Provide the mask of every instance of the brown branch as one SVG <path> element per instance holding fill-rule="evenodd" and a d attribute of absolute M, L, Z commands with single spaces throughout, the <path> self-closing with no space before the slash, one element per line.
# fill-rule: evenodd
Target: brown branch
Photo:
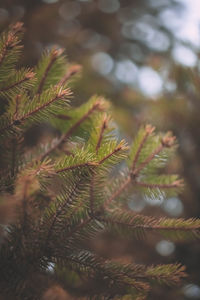
<path fill-rule="evenodd" d="M 78 164 L 66 167 L 67 168 L 64 168 L 56 170 L 56 173 L 60 173 L 71 170 L 82 167 L 88 167 L 92 166 L 90 167 L 94 166 L 92 167 L 98 166 L 98 163 L 94 162 L 85 162 L 87 163 Z"/>
<path fill-rule="evenodd" d="M 93 104 L 93 106 L 89 109 L 87 113 L 80 118 L 64 135 L 63 134 L 59 141 L 42 155 L 41 158 L 42 160 L 47 156 L 54 151 L 59 147 L 65 142 L 67 141 L 67 140 L 71 135 L 80 125 L 82 123 L 96 110 L 99 109 L 101 109 L 101 103 L 102 102 L 98 101 L 97 102 Z"/>
<path fill-rule="evenodd" d="M 101 127 L 99 136 L 96 147 L 96 154 L 97 154 L 100 147 L 102 141 L 103 135 L 104 132 L 107 127 L 107 123 L 108 121 L 106 117 L 107 116 L 105 116 Z"/>
<path fill-rule="evenodd" d="M 86 219 L 82 222 L 77 225 L 66 237 L 69 238 L 76 232 L 81 229 L 89 223 L 92 219 L 90 216 L 88 219 Z"/>
<path fill-rule="evenodd" d="M 178 187 L 182 187 L 183 185 L 182 181 L 181 180 L 177 180 L 172 183 L 170 184 L 161 184 L 151 183 L 147 183 L 143 182 L 135 181 L 135 185 L 136 184 L 140 186 L 152 189 L 154 188 L 167 189 Z"/>
<path fill-rule="evenodd" d="M 139 165 L 139 167 L 132 170 L 131 174 L 133 178 L 137 177 L 137 176 L 140 172 L 142 170 L 151 162 L 154 157 L 160 153 L 164 148 L 168 148 L 172 147 L 176 138 L 173 136 L 172 136 L 170 132 L 166 132 L 168 133 L 163 137 L 159 146 Z"/>
<path fill-rule="evenodd" d="M 13 138 L 11 142 L 12 142 L 12 150 L 11 165 L 11 175 L 13 178 L 15 174 L 16 158 L 16 153 L 17 155 L 16 146 L 16 142 L 17 142 L 15 138 Z"/>
<path fill-rule="evenodd" d="M 143 138 L 139 146 L 134 159 L 132 165 L 132 170 L 134 170 L 140 154 L 143 147 L 148 137 L 155 129 L 155 127 L 150 126 L 152 125 L 147 125 L 145 129 L 146 131 L 146 133 Z"/>
<path fill-rule="evenodd" d="M 59 56 L 63 53 L 63 49 L 58 49 L 60 50 L 54 49 L 51 54 L 51 57 L 49 63 L 46 68 L 46 69 L 42 77 L 37 89 L 36 94 L 41 94 L 43 87 L 49 72 L 57 58 Z"/>
<path fill-rule="evenodd" d="M 81 180 L 79 180 L 76 184 L 73 190 L 72 190 L 70 194 L 64 202 L 56 211 L 53 215 L 52 218 L 53 218 L 47 234 L 47 236 L 45 240 L 44 246 L 44 250 L 46 249 L 48 245 L 49 239 L 53 230 L 55 224 L 59 217 L 62 213 L 67 204 L 68 204 L 69 200 L 73 200 L 72 199 L 74 196 L 76 192 L 77 187 L 81 186 L 80 185 Z"/>
<path fill-rule="evenodd" d="M 163 150 L 164 146 L 162 143 L 154 150 L 156 151 L 154 151 L 141 163 L 138 168 L 136 168 L 131 172 L 133 176 L 134 177 L 135 177 L 139 174 L 141 170 L 145 168 L 147 164 L 148 165 L 151 161 L 151 160 Z"/>
<path fill-rule="evenodd" d="M 69 166 L 68 167 L 56 170 L 56 172 L 57 174 L 63 172 L 72 170 L 77 168 L 84 167 L 96 167 L 103 163 L 104 161 L 113 155 L 113 154 L 122 149 L 121 145 L 120 147 L 117 148 L 98 162 L 88 162 L 80 164 Z M 94 184 L 95 176 L 94 174 L 91 180 L 90 189 L 90 207 L 92 215 L 93 215 L 94 211 Z"/>
<path fill-rule="evenodd" d="M 140 164 L 138 168 L 133 169 L 131 173 L 132 176 L 135 177 L 139 174 L 141 170 L 145 168 L 154 158 L 157 155 L 165 148 L 169 148 L 174 144 L 175 138 L 173 135 L 172 137 L 170 132 L 169 132 L 162 138 L 161 143 L 144 161 Z"/>
<path fill-rule="evenodd" d="M 127 179 L 122 185 L 115 193 L 111 195 L 109 199 L 104 203 L 104 208 L 107 208 L 115 198 L 119 196 L 128 186 L 131 182 L 131 177 L 128 177 Z"/>
<path fill-rule="evenodd" d="M 35 73 L 31 72 L 27 72 L 29 73 L 25 74 L 25 77 L 17 82 L 16 82 L 11 85 L 0 89 L 0 92 L 4 92 L 8 91 L 8 90 L 13 88 L 19 85 L 20 85 L 25 82 L 31 79 L 35 76 Z"/>
<path fill-rule="evenodd" d="M 139 225 L 131 224 L 126 222 L 122 222 L 117 220 L 113 220 L 109 218 L 102 218 L 101 216 L 100 221 L 107 223 L 109 223 L 116 224 L 122 226 L 130 227 L 134 229 L 138 229 L 151 230 L 168 230 L 172 231 L 177 230 L 177 231 L 179 230 L 183 231 L 200 230 L 200 226 L 194 226 L 186 227 L 184 226 L 180 227 L 172 226 L 166 227 L 168 226 L 150 225 L 144 225 L 146 224 Z"/>
<path fill-rule="evenodd" d="M 101 164 L 106 160 L 116 153 L 123 149 L 124 148 L 120 145 L 118 146 L 114 149 L 114 150 L 99 161 L 99 164 Z"/>
<path fill-rule="evenodd" d="M 14 40 L 15 38 L 13 34 L 11 33 L 8 34 L 7 42 L 6 40 L 5 45 L 2 50 L 2 54 L 0 56 L 0 66 L 1 66 L 6 56 L 8 51 L 15 46 Z"/>
<path fill-rule="evenodd" d="M 23 31 L 22 26 L 23 28 L 23 23 L 19 22 L 16 23 L 16 24 L 12 26 L 9 33 L 8 32 L 7 40 L 5 42 L 4 46 L 2 50 L 3 53 L 0 56 L 0 66 L 1 66 L 7 54 L 10 49 L 15 47 L 18 43 L 20 41 L 16 40 L 15 34 L 20 31 L 22 32 Z M 18 46 L 18 48 L 22 48 L 22 46 Z"/>
<path fill-rule="evenodd" d="M 19 101 L 21 97 L 21 95 L 17 95 L 15 98 L 16 108 L 15 106 L 15 111 L 13 115 L 13 118 L 16 119 L 17 119 L 18 115 L 19 103 Z"/>
<path fill-rule="evenodd" d="M 91 180 L 90 187 L 90 204 L 91 216 L 94 216 L 94 185 L 95 175 L 93 175 Z"/>
<path fill-rule="evenodd" d="M 19 124 L 28 118 L 32 115 L 42 110 L 57 100 L 68 94 L 69 96 L 70 92 L 68 89 L 65 89 L 57 94 L 54 98 L 40 106 L 36 108 L 32 111 L 19 118 L 16 119 L 8 125 L 0 130 L 0 132 L 2 132 L 8 129 L 14 125 Z"/>
<path fill-rule="evenodd" d="M 58 84 L 58 85 L 63 86 L 70 78 L 76 74 L 81 71 L 82 67 L 79 65 L 75 65 L 71 66 L 64 77 L 62 78 Z"/>
<path fill-rule="evenodd" d="M 68 89 L 66 89 L 62 91 L 57 94 L 54 98 L 40 106 L 36 108 L 32 111 L 23 116 L 20 120 L 17 121 L 22 121 L 26 119 L 37 112 L 42 110 L 57 100 L 62 98 L 62 97 L 70 94 L 70 90 Z"/>

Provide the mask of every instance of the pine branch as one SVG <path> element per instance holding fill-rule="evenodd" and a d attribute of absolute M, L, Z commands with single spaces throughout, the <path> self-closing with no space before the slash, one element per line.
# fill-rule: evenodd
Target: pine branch
<path fill-rule="evenodd" d="M 137 151 L 134 158 L 132 165 L 132 170 L 134 170 L 136 166 L 136 164 L 138 160 L 140 153 L 149 135 L 152 134 L 155 129 L 155 127 L 150 126 L 152 125 L 147 125 L 145 128 L 146 133 L 145 134 L 143 137 L 143 139 L 141 141 Z"/>
<path fill-rule="evenodd" d="M 7 38 L 5 42 L 4 40 L 4 46 L 2 50 L 1 49 L 0 60 L 0 68 L 5 59 L 7 55 L 9 50 L 12 48 L 13 48 L 17 45 L 17 41 L 15 36 L 13 32 L 9 32 Z"/>
<path fill-rule="evenodd" d="M 96 145 L 96 152 L 97 154 L 100 147 L 103 137 L 104 132 L 108 125 L 108 120 L 105 115 L 104 117 L 100 131 L 99 137 Z"/>
<path fill-rule="evenodd" d="M 129 295 L 135 299 L 144 298 L 150 287 L 149 282 L 155 281 L 167 284 L 178 283 L 180 278 L 184 277 L 184 269 L 178 265 L 171 265 L 146 267 L 133 264 L 121 264 L 115 261 L 106 260 L 88 251 L 79 249 L 92 246 L 88 243 L 95 240 L 99 234 L 109 231 L 113 234 L 131 237 L 144 235 L 145 233 L 156 232 L 170 239 L 187 239 L 191 237 L 200 237 L 200 219 L 185 219 L 156 218 L 138 214 L 118 208 L 117 198 L 125 197 L 132 184 L 147 196 L 168 195 L 177 192 L 183 185 L 176 175 L 160 175 L 159 168 L 163 167 L 174 145 L 175 138 L 169 134 L 165 136 L 153 134 L 155 128 L 148 125 L 140 130 L 131 148 L 129 159 L 129 169 L 115 179 L 115 173 L 121 167 L 120 163 L 124 161 L 128 147 L 124 141 L 118 142 L 109 117 L 101 112 L 107 111 L 107 105 L 103 98 L 92 97 L 87 103 L 67 111 L 70 91 L 64 87 L 74 75 L 80 71 L 80 66 L 69 66 L 66 73 L 66 61 L 61 50 L 52 50 L 44 55 L 34 70 L 28 69 L 15 70 L 21 46 L 19 46 L 21 26 L 19 23 L 3 34 L 0 40 L 0 96 L 6 99 L 5 111 L 0 119 L 0 131 L 2 136 L 1 147 L 7 156 L 6 160 L 0 159 L 3 167 L 2 180 L 3 202 L 10 201 L 13 216 L 9 215 L 9 205 L 0 206 L 7 209 L 4 217 L 0 216 L 6 232 L 5 237 L 1 235 L 0 265 L 3 281 L 0 288 L 13 291 L 13 298 L 27 299 L 27 290 L 30 297 L 40 298 L 41 294 L 49 296 L 40 291 L 43 287 L 32 287 L 31 279 L 40 276 L 47 282 L 55 280 L 65 283 L 72 274 L 81 274 L 74 285 L 80 292 L 81 277 L 95 284 L 90 290 L 84 289 L 82 297 L 101 297 L 114 298 Z M 39 147 L 27 147 L 25 143 L 20 142 L 25 136 L 28 128 L 42 122 L 47 122 L 62 134 L 60 138 L 46 142 Z M 51 262 L 55 263 L 54 272 L 50 273 L 48 267 Z M 55 151 L 53 159 L 44 159 L 49 155 Z M 71 139 L 66 150 L 63 144 Z M 57 277 L 61 271 L 63 267 L 63 275 Z M 65 285 L 72 287 L 70 282 Z"/>
<path fill-rule="evenodd" d="M 87 217 L 89 218 L 86 218 L 76 226 L 74 226 L 74 228 L 67 234 L 66 238 L 68 238 L 72 237 L 73 234 L 82 229 L 87 225 L 90 223 L 93 218 L 91 217 Z"/>
<path fill-rule="evenodd" d="M 10 28 L 1 35 L 0 42 L 0 82 L 4 81 L 5 83 L 6 79 L 10 76 L 10 74 L 14 69 L 16 63 L 17 63 L 19 55 L 23 46 L 19 45 L 21 32 L 22 33 L 23 32 L 22 23 L 19 22 L 14 25 L 10 26 Z"/>
<path fill-rule="evenodd" d="M 89 196 L 90 202 L 90 210 L 91 216 L 94 216 L 94 188 L 95 174 L 94 174 L 91 179 L 90 188 L 90 192 Z"/>
<path fill-rule="evenodd" d="M 145 232 L 152 231 L 157 231 L 162 234 L 167 236 L 173 234 L 171 238 L 179 239 L 183 239 L 191 237 L 198 237 L 200 232 L 200 221 L 195 219 L 186 219 L 188 220 L 180 219 L 176 219 L 162 218 L 158 219 L 151 217 L 136 214 L 118 209 L 115 209 L 111 215 L 105 216 L 100 216 L 99 219 L 101 222 L 105 222 L 109 226 L 111 226 L 111 230 L 123 235 L 132 235 L 136 233 L 144 234 Z"/>
<path fill-rule="evenodd" d="M 105 209 L 109 207 L 109 206 L 113 201 L 114 200 L 128 187 L 131 182 L 131 177 L 129 176 L 117 191 L 110 196 L 110 198 L 105 201 L 104 206 Z"/>
<path fill-rule="evenodd" d="M 26 73 L 23 78 L 20 79 L 16 82 L 15 82 L 12 84 L 11 85 L 0 88 L 0 93 L 3 92 L 1 93 L 8 92 L 9 90 L 13 90 L 12 89 L 19 86 L 23 83 L 30 80 L 30 79 L 34 78 L 35 74 L 35 73 L 30 71 Z"/>
<path fill-rule="evenodd" d="M 126 150 L 121 144 L 119 145 L 110 153 L 104 157 L 99 161 L 99 164 L 103 164 L 104 162 L 105 161 L 111 157 L 118 152 L 125 149 Z"/>
<path fill-rule="evenodd" d="M 155 151 L 151 153 L 146 159 L 146 160 L 141 163 L 138 168 L 137 168 L 133 170 L 132 171 L 132 176 L 135 177 L 139 174 L 141 170 L 142 170 L 150 163 L 152 159 L 162 151 L 164 147 L 165 146 L 161 143 L 157 148 L 158 149 L 153 150 Z"/>
<path fill-rule="evenodd" d="M 69 81 L 69 79 L 81 71 L 82 67 L 79 65 L 72 65 L 68 70 L 64 77 L 59 81 L 58 85 L 63 86 Z"/>
<path fill-rule="evenodd" d="M 61 203 L 57 208 L 56 206 L 56 211 L 50 217 L 50 218 L 48 217 L 51 222 L 49 227 L 48 230 L 45 241 L 44 246 L 45 250 L 47 248 L 48 244 L 57 221 L 59 221 L 59 218 L 61 214 L 64 214 L 65 210 L 65 209 L 69 203 L 73 201 L 74 197 L 76 197 L 77 190 L 79 189 L 82 183 L 80 178 L 76 183 L 71 189 L 71 190 L 66 199 L 62 202 Z"/>
<path fill-rule="evenodd" d="M 60 139 L 60 140 L 41 156 L 41 160 L 42 160 L 47 156 L 49 155 L 58 148 L 69 139 L 69 138 L 72 134 L 81 124 L 82 123 L 96 110 L 101 110 L 102 108 L 100 99 L 99 101 L 96 101 L 93 105 L 76 123 L 70 127 L 68 131 L 64 134 L 63 135 Z"/>
<path fill-rule="evenodd" d="M 54 49 L 51 53 L 50 59 L 48 64 L 44 72 L 40 82 L 39 83 L 36 93 L 39 94 L 41 94 L 44 84 L 47 78 L 49 72 L 57 58 L 59 56 L 63 53 L 63 50 L 61 49 L 58 50 Z"/>
<path fill-rule="evenodd" d="M 170 184 L 148 183 L 142 182 L 135 180 L 137 181 L 134 181 L 135 184 L 146 188 L 153 189 L 151 188 L 167 189 L 182 187 L 183 185 L 183 181 L 181 180 L 177 180 Z"/>
<path fill-rule="evenodd" d="M 94 167 L 98 166 L 98 163 L 92 162 L 87 162 L 85 163 L 74 165 L 64 168 L 56 170 L 56 172 L 57 174 L 71 170 L 78 169 L 76 168 L 89 167 Z"/>
<path fill-rule="evenodd" d="M 131 173 L 133 177 L 137 177 L 137 176 L 141 171 L 142 170 L 159 154 L 164 148 L 170 148 L 174 144 L 175 138 L 174 136 L 169 136 L 169 132 L 166 136 L 161 139 L 161 142 L 159 146 L 143 161 L 137 168 L 133 169 Z"/>
<path fill-rule="evenodd" d="M 113 262 L 103 260 L 103 259 L 96 256 L 89 252 L 81 251 L 79 255 L 73 256 L 74 255 L 69 256 L 69 261 L 75 264 L 74 268 L 78 270 L 82 267 L 88 275 L 93 277 L 97 276 L 97 278 L 101 277 L 106 278 L 103 280 L 104 284 L 104 291 L 106 287 L 109 289 L 109 294 L 112 295 L 112 291 L 116 292 L 113 294 L 123 294 L 128 286 L 134 288 L 136 293 L 145 292 L 149 291 L 149 287 L 148 283 L 135 280 L 134 277 L 126 273 L 122 265 L 111 263 Z"/>
<path fill-rule="evenodd" d="M 167 264 L 169 265 L 164 265 L 152 266 L 148 267 L 145 274 L 151 278 L 151 280 L 155 281 L 169 285 L 173 285 L 180 284 L 181 279 L 182 279 L 188 276 L 186 275 L 185 271 L 185 267 L 179 264 Z"/>
<path fill-rule="evenodd" d="M 32 116 L 45 109 L 52 104 L 57 101 L 65 98 L 65 97 L 70 95 L 70 91 L 67 89 L 63 90 L 59 90 L 54 97 L 49 100 L 49 101 L 42 103 L 42 104 L 35 107 L 31 110 L 26 113 L 23 113 L 22 116 L 20 116 L 16 118 L 16 114 L 14 114 L 15 119 L 11 121 L 12 122 L 8 124 L 4 127 L 0 129 L 0 133 L 4 133 L 11 128 L 16 125 L 21 125 L 23 121 L 27 120 L 28 119 Z"/>

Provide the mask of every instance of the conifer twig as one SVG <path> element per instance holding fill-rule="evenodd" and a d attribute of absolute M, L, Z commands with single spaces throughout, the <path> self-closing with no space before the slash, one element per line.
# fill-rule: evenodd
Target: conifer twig
<path fill-rule="evenodd" d="M 64 209 L 67 205 L 70 200 L 71 202 L 75 194 L 78 187 L 80 186 L 81 180 L 79 180 L 76 184 L 72 191 L 70 193 L 67 198 L 62 205 L 58 208 L 56 210 L 52 217 L 52 221 L 50 226 L 48 230 L 44 245 L 45 250 L 48 245 L 49 239 L 53 230 L 55 224 L 59 217 L 62 213 Z"/>
<path fill-rule="evenodd" d="M 29 118 L 31 116 L 40 111 L 44 109 L 50 105 L 54 102 L 63 97 L 70 94 L 70 90 L 69 89 L 65 89 L 65 90 L 60 91 L 56 96 L 40 106 L 37 107 L 31 111 L 21 117 L 17 118 L 16 118 L 9 124 L 3 128 L 1 128 L 0 132 L 3 132 L 7 130 L 13 126 L 17 124 L 17 125 Z"/>
<path fill-rule="evenodd" d="M 93 105 L 88 111 L 88 112 L 83 115 L 75 124 L 70 127 L 68 131 L 64 134 L 62 136 L 56 144 L 54 145 L 41 156 L 42 161 L 46 156 L 47 156 L 57 149 L 58 148 L 65 142 L 66 142 L 71 135 L 81 124 L 82 123 L 96 110 L 101 110 L 101 101 L 99 100 L 100 101 L 96 101 Z"/>
<path fill-rule="evenodd" d="M 78 225 L 74 227 L 74 229 L 70 231 L 68 235 L 65 236 L 68 238 L 69 238 L 75 233 L 79 230 L 81 229 L 89 223 L 92 219 L 92 217 L 89 217 L 87 218 L 78 224 Z"/>
<path fill-rule="evenodd" d="M 104 157 L 99 161 L 99 164 L 105 163 L 103 162 L 105 161 L 115 154 L 116 153 L 123 149 L 123 146 L 120 145 L 118 146 L 110 153 Z"/>
<path fill-rule="evenodd" d="M 19 41 L 18 39 L 17 41 L 15 34 L 18 32 L 22 31 L 23 23 L 19 22 L 18 22 L 14 25 L 12 25 L 12 26 L 9 33 L 8 32 L 7 40 L 5 41 L 2 53 L 0 53 L 0 68 L 7 54 L 10 49 L 16 47 Z M 18 45 L 18 48 L 22 48 L 23 47 Z"/>
<path fill-rule="evenodd" d="M 94 167 L 98 166 L 98 163 L 94 162 L 87 162 L 85 163 L 78 164 L 70 166 L 69 166 L 65 168 L 57 169 L 56 172 L 57 174 L 60 173 L 71 170 L 83 167 Z"/>
<path fill-rule="evenodd" d="M 89 194 L 90 200 L 90 207 L 91 215 L 94 216 L 94 188 L 95 174 L 94 174 L 91 179 L 90 188 L 90 196 Z"/>
<path fill-rule="evenodd" d="M 131 175 L 134 177 L 136 177 L 140 172 L 142 170 L 152 161 L 154 157 L 160 153 L 165 147 L 167 148 L 171 147 L 174 143 L 175 138 L 174 136 L 170 136 L 167 134 L 166 136 L 162 138 L 160 145 L 142 162 L 139 166 L 131 171 Z"/>
<path fill-rule="evenodd" d="M 12 140 L 12 151 L 11 166 L 11 176 L 14 177 L 15 173 L 16 156 L 16 140 L 14 137 Z"/>
<path fill-rule="evenodd" d="M 129 176 L 119 189 L 117 191 L 111 195 L 109 199 L 107 199 L 107 200 L 104 204 L 104 208 L 106 208 L 111 204 L 113 200 L 121 194 L 128 186 L 131 182 L 131 177 Z"/>
<path fill-rule="evenodd" d="M 133 229 L 139 229 L 152 231 L 156 230 L 167 231 L 175 231 L 173 230 L 180 231 L 193 231 L 200 230 L 200 224 L 186 227 L 188 226 L 169 226 L 159 225 L 159 222 L 165 221 L 168 219 L 164 218 L 156 221 L 156 220 L 152 218 L 152 221 L 150 217 L 149 224 L 134 224 L 130 222 L 122 221 L 110 218 L 111 217 L 102 217 L 102 216 L 98 219 L 101 221 L 107 223 L 114 224 L 122 226 L 130 227 Z M 146 222 L 147 222 L 149 217 L 146 217 Z M 145 223 L 145 218 L 144 221 Z"/>
<path fill-rule="evenodd" d="M 62 86 L 65 85 L 68 80 L 76 74 L 81 71 L 82 68 L 81 65 L 72 65 L 68 70 L 64 77 L 59 81 L 58 85 Z"/>
<path fill-rule="evenodd" d="M 106 116 L 105 114 L 103 121 L 100 131 L 99 137 L 96 145 L 96 154 L 97 154 L 101 144 L 103 136 L 103 134 L 108 125 L 108 123 L 107 125 L 108 121 L 106 117 Z"/>
<path fill-rule="evenodd" d="M 0 89 L 0 92 L 6 92 L 11 89 L 15 88 L 15 87 L 20 85 L 25 82 L 33 78 L 34 78 L 35 74 L 36 73 L 29 71 L 31 72 L 26 73 L 24 77 L 25 78 L 23 78 L 17 82 L 14 83 L 9 86 L 4 87 Z"/>
<path fill-rule="evenodd" d="M 155 129 L 155 127 L 153 127 L 150 125 L 146 125 L 145 130 L 146 132 L 141 142 L 135 155 L 135 157 L 132 164 L 132 169 L 134 170 L 140 154 L 143 147 L 148 137 Z"/>
<path fill-rule="evenodd" d="M 45 71 L 42 77 L 37 89 L 36 94 L 41 94 L 42 90 L 44 85 L 49 72 L 57 58 L 59 56 L 63 53 L 63 49 L 54 49 L 51 54 L 51 57 L 48 65 L 47 66 Z"/>
<path fill-rule="evenodd" d="M 174 181 L 174 182 L 170 184 L 148 183 L 137 181 L 135 181 L 135 184 L 140 186 L 152 189 L 153 188 L 168 189 L 177 187 L 181 187 L 183 186 L 183 182 L 181 180 L 178 180 Z"/>

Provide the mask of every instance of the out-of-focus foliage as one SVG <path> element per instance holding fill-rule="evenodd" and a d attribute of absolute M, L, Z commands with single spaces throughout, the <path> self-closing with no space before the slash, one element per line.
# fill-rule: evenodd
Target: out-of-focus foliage
<path fill-rule="evenodd" d="M 1 26 L 8 22 L 21 18 L 25 20 L 28 30 L 29 36 L 26 37 L 27 46 L 32 48 L 33 59 L 43 45 L 51 44 L 55 42 L 63 46 L 68 46 L 68 51 L 69 55 L 77 56 L 79 59 L 89 52 L 102 51 L 108 52 L 113 58 L 118 59 L 128 57 L 138 64 L 143 64 L 148 54 L 152 52 L 164 53 L 171 49 L 174 42 L 174 33 L 167 19 L 174 11 L 183 9 L 179 0 L 160 0 L 156 1 L 134 0 L 97 0 L 93 1 L 65 0 L 1 0 Z"/>

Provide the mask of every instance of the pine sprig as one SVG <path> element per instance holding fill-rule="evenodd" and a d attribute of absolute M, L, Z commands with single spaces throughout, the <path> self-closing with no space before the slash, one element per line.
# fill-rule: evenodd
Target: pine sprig
<path fill-rule="evenodd" d="M 18 63 L 19 56 L 21 53 L 22 45 L 20 45 L 21 40 L 21 36 L 24 30 L 23 29 L 23 24 L 19 22 L 17 24 L 11 25 L 9 29 L 3 33 L 2 34 L 0 40 L 0 82 L 4 81 L 5 83 L 6 79 L 10 76 L 10 72 L 14 71 L 17 61 Z"/>
<path fill-rule="evenodd" d="M 33 84 L 33 80 L 35 75 L 32 71 L 31 69 L 20 69 L 19 71 L 15 71 L 5 82 L 0 83 L 0 96 L 5 97 L 3 98 L 9 97 L 12 99 L 15 95 L 19 95 L 21 91 L 21 89 L 29 89 Z"/>
<path fill-rule="evenodd" d="M 107 223 L 111 231 L 114 230 L 120 234 L 130 236 L 142 236 L 150 231 L 157 231 L 162 234 L 166 237 L 171 238 L 175 240 L 187 239 L 191 238 L 196 238 L 199 236 L 200 228 L 200 221 L 197 219 L 190 219 L 186 220 L 182 219 L 174 219 L 162 218 L 158 219 L 151 217 L 135 214 L 121 210 L 117 209 L 113 210 L 111 215 L 107 217 L 102 217 L 102 221 Z"/>

